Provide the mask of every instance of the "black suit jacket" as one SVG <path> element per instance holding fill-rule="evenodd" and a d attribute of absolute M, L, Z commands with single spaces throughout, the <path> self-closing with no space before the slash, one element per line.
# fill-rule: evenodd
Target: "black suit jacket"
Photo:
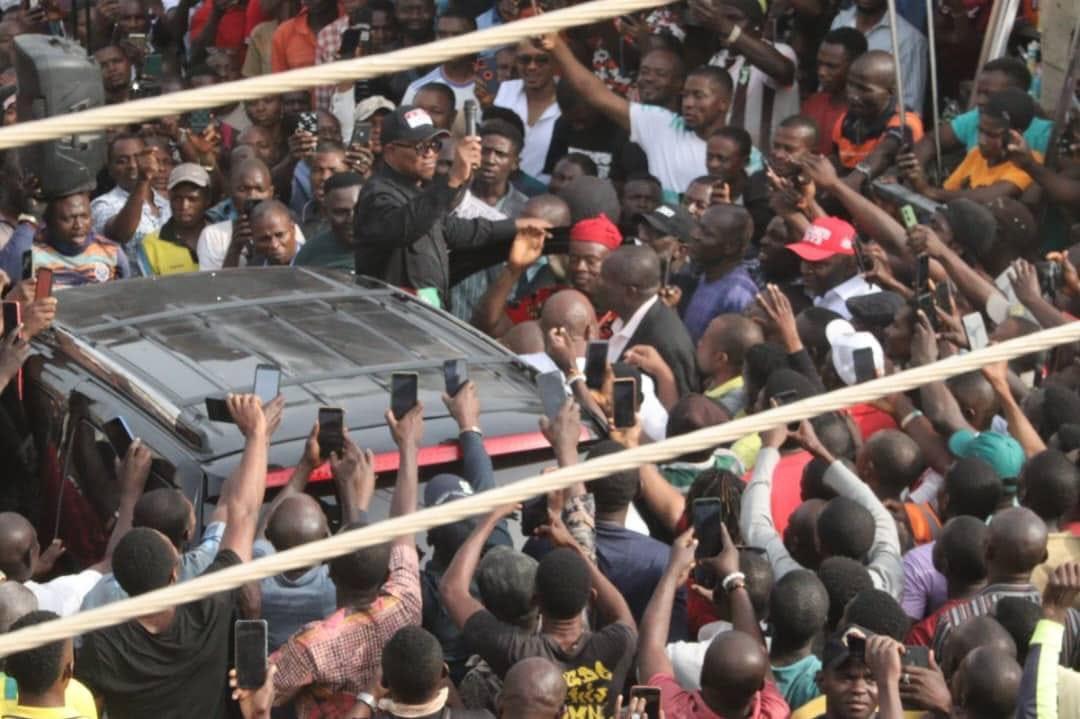
<path fill-rule="evenodd" d="M 695 347 L 685 326 L 674 310 L 658 300 L 647 312 L 627 345 L 627 349 L 636 345 L 649 345 L 655 347 L 673 372 L 680 396 L 699 391 L 700 383 L 696 359 Z"/>

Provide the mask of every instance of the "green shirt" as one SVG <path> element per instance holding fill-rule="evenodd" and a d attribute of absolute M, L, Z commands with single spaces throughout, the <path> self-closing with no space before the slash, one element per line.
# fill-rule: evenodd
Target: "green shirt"
<path fill-rule="evenodd" d="M 327 229 L 311 237 L 300 249 L 295 259 L 295 266 L 313 266 L 337 269 L 353 270 L 355 266 L 354 254 L 351 249 L 343 249 L 334 237 L 331 231 Z"/>

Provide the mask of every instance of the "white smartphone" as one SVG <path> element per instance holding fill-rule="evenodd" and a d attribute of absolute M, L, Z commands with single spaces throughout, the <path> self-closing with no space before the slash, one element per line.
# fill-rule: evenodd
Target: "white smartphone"
<path fill-rule="evenodd" d="M 987 346 L 989 342 L 988 335 L 982 315 L 978 311 L 962 316 L 962 323 L 968 339 L 968 343 L 971 350 L 977 350 Z"/>

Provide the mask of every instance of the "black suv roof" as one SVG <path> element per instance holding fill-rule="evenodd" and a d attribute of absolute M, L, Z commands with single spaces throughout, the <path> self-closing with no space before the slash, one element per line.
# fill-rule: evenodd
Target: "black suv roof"
<path fill-rule="evenodd" d="M 457 432 L 442 403 L 444 359 L 465 358 L 481 397 L 485 435 L 535 435 L 541 406 L 536 396 L 532 370 L 492 340 L 459 321 L 388 285 L 344 272 L 303 268 L 257 268 L 146 278 L 62 291 L 54 332 L 42 340 L 70 358 L 179 435 L 205 463 L 239 453 L 244 445 L 236 427 L 207 421 L 204 399 L 234 391 L 251 391 L 255 367 L 262 363 L 279 365 L 287 411 L 271 452 L 271 465 L 292 466 L 321 406 L 342 406 L 355 440 L 378 453 L 394 451 L 382 418 L 388 405 L 391 371 L 417 371 L 427 421 L 425 447 L 455 439 Z"/>

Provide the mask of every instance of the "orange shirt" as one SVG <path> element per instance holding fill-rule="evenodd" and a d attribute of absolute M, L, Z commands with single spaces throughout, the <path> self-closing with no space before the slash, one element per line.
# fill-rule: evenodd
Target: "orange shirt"
<path fill-rule="evenodd" d="M 1009 182 L 1024 191 L 1033 181 L 1031 177 L 1012 162 L 1007 161 L 990 166 L 977 146 L 967 154 L 965 158 L 943 184 L 943 189 L 952 191 L 989 186 L 1001 181 Z M 1041 153 L 1033 152 L 1033 154 L 1041 164 L 1042 160 Z"/>
<path fill-rule="evenodd" d="M 302 67 L 308 67 L 315 64 L 316 48 L 316 36 L 308 24 L 308 11 L 305 7 L 298 15 L 280 24 L 273 36 L 271 43 L 271 66 L 274 73 Z"/>
<path fill-rule="evenodd" d="M 884 133 L 868 138 L 858 143 L 844 136 L 842 130 L 843 124 L 847 111 L 837 119 L 832 129 L 832 140 L 837 149 L 840 162 L 844 167 L 853 168 L 868 157 L 882 139 Z M 905 111 L 905 122 L 912 135 L 914 143 L 922 138 L 924 131 L 921 119 L 917 113 Z M 887 128 L 900 128 L 899 114 L 894 114 L 887 123 Z"/>

